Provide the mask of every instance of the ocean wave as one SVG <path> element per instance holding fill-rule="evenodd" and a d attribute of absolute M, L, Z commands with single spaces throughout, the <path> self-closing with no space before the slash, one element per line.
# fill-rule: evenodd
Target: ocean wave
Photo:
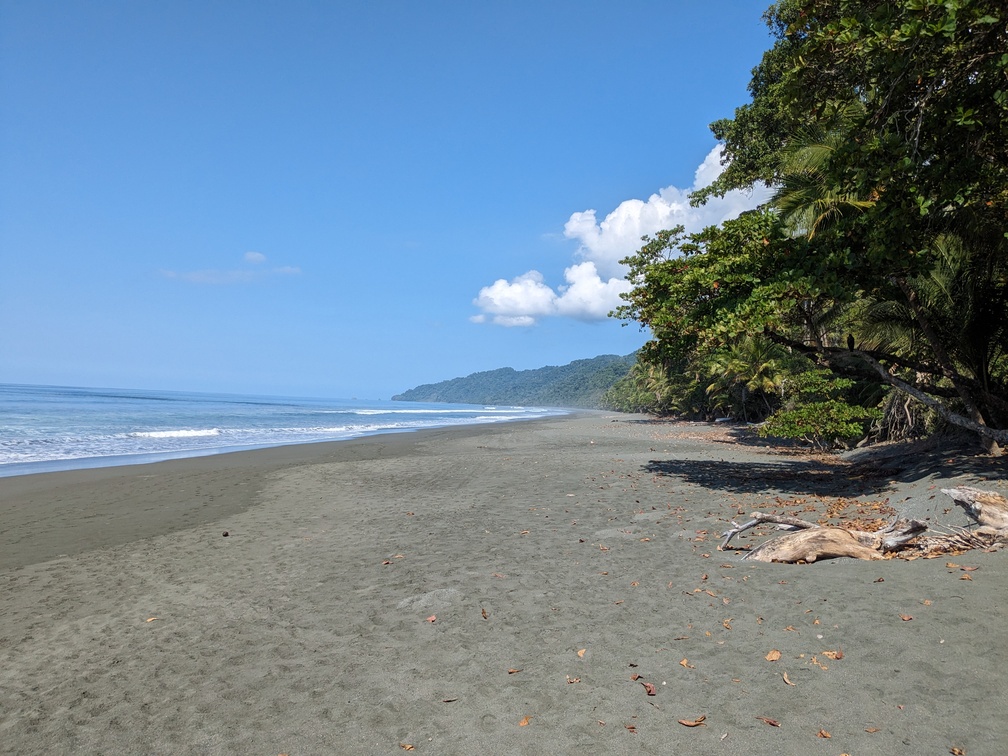
<path fill-rule="evenodd" d="M 210 429 L 188 429 L 153 431 L 139 431 L 128 434 L 129 437 L 138 438 L 151 438 L 156 439 L 179 438 L 190 438 L 211 437 L 220 435 L 221 431 L 217 428 Z"/>
<path fill-rule="evenodd" d="M 471 415 L 486 412 L 507 412 L 524 411 L 524 408 L 505 408 L 499 409 L 495 407 L 474 407 L 470 408 L 442 408 L 430 409 L 426 408 L 378 409 L 357 409 L 342 411 L 347 414 L 366 415 L 391 415 L 395 414 L 418 415 Z"/>

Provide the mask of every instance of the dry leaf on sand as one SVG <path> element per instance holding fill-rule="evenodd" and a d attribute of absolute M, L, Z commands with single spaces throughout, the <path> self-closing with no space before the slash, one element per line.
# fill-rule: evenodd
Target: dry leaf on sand
<path fill-rule="evenodd" d="M 692 665 L 689 663 L 687 658 L 684 658 L 678 663 L 685 668 L 690 669 L 694 669 L 696 665 Z"/>
<path fill-rule="evenodd" d="M 642 682 L 641 684 L 645 689 L 648 696 L 656 696 L 656 690 L 655 686 L 651 683 L 647 682 Z"/>
<path fill-rule="evenodd" d="M 578 650 L 577 654 L 579 658 L 583 658 L 586 653 L 586 649 L 581 649 L 579 650 Z"/>
<path fill-rule="evenodd" d="M 831 739 L 831 734 L 827 731 L 823 729 L 819 729 L 821 730 L 817 733 L 817 737 L 825 739 Z"/>
<path fill-rule="evenodd" d="M 779 660 L 781 657 L 781 652 L 776 649 L 772 649 L 765 657 L 766 660 L 772 662 Z"/>
<path fill-rule="evenodd" d="M 427 616 L 426 620 L 428 623 L 432 623 L 432 624 L 437 620 L 436 615 L 432 615 L 428 617 Z"/>
<path fill-rule="evenodd" d="M 902 621 L 911 621 L 913 618 L 913 616 L 906 614 L 901 614 L 899 615 Z"/>
<path fill-rule="evenodd" d="M 520 727 L 524 727 L 529 725 L 531 720 L 531 716 L 526 716 L 521 719 L 519 723 L 518 723 Z"/>
<path fill-rule="evenodd" d="M 754 717 L 768 725 L 775 727 L 779 727 L 781 726 L 780 722 L 771 718 L 760 716 Z"/>
<path fill-rule="evenodd" d="M 518 673 L 522 671 L 522 669 L 518 668 L 509 668 L 508 670 L 508 674 L 510 675 Z"/>
<path fill-rule="evenodd" d="M 678 720 L 679 723 L 687 727 L 691 727 L 706 726 L 705 722 L 706 716 L 702 715 L 697 718 L 693 720 L 681 719 Z"/>
<path fill-rule="evenodd" d="M 788 676 L 786 671 L 782 673 L 783 682 L 784 681 L 787 685 L 792 686 L 796 686 L 796 684 L 791 681 Z"/>

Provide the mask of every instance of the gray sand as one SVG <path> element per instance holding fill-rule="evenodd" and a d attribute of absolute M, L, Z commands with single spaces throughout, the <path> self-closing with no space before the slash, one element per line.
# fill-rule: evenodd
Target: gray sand
<path fill-rule="evenodd" d="M 1003 753 L 1008 740 L 1004 590 L 1008 582 L 1008 554 L 974 552 L 948 559 L 872 562 L 843 560 L 800 566 L 752 564 L 717 549 L 717 534 L 741 511 L 778 508 L 814 519 L 839 497 L 870 514 L 883 504 L 946 525 L 966 525 L 965 517 L 937 490 L 960 482 L 1005 490 L 1005 463 L 916 449 L 827 461 L 735 439 L 731 429 L 598 414 L 544 421 L 398 435 L 137 466 L 0 478 L 0 753 L 401 753 L 407 746 L 424 753 L 942 754 L 959 747 L 970 756 Z M 681 725 L 704 715 L 703 727 Z"/>

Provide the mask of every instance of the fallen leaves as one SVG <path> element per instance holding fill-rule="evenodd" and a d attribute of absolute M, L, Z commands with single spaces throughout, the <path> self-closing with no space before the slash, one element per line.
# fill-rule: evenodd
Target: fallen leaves
<path fill-rule="evenodd" d="M 774 719 L 766 717 L 761 716 L 757 716 L 756 719 L 761 721 L 770 726 L 777 727 L 781 727 L 780 722 Z"/>
<path fill-rule="evenodd" d="M 583 658 L 585 656 L 587 649 L 583 648 L 579 650 L 578 649 L 577 654 L 579 658 Z"/>
<path fill-rule="evenodd" d="M 581 677 L 572 677 L 567 674 L 566 679 L 567 684 L 576 684 L 581 682 Z"/>
<path fill-rule="evenodd" d="M 642 682 L 641 684 L 645 689 L 648 696 L 656 696 L 657 691 L 653 683 L 647 682 Z"/>
<path fill-rule="evenodd" d="M 437 618 L 436 615 L 431 615 L 427 617 L 425 621 L 432 624 L 436 622 Z"/>
<path fill-rule="evenodd" d="M 823 656 L 833 660 L 838 660 L 843 659 L 844 655 L 842 649 L 838 648 L 836 651 L 828 650 L 821 652 Z"/>
<path fill-rule="evenodd" d="M 788 676 L 786 671 L 782 673 L 782 678 L 785 683 L 786 684 L 793 687 L 797 685 L 791 681 Z"/>
<path fill-rule="evenodd" d="M 516 674 L 521 672 L 523 670 L 519 668 L 509 668 L 507 672 L 510 675 Z"/>
<path fill-rule="evenodd" d="M 518 723 L 520 727 L 525 727 L 529 725 L 532 718 L 531 716 L 525 716 Z"/>
<path fill-rule="evenodd" d="M 827 731 L 821 728 L 817 734 L 817 737 L 824 739 L 831 739 L 831 734 Z"/>
<path fill-rule="evenodd" d="M 828 670 L 828 666 L 819 661 L 817 657 L 813 655 L 810 661 L 811 665 L 817 666 L 824 671 Z"/>
<path fill-rule="evenodd" d="M 695 669 L 695 665 L 690 664 L 687 658 L 682 658 L 679 663 L 682 667 L 689 669 Z"/>
<path fill-rule="evenodd" d="M 782 655 L 780 651 L 776 649 L 772 649 L 771 651 L 766 654 L 765 659 L 770 662 L 774 662 L 779 660 Z"/>
<path fill-rule="evenodd" d="M 154 616 L 147 618 L 144 622 L 149 623 L 159 620 L 159 618 L 155 616 Z"/>
<path fill-rule="evenodd" d="M 905 622 L 913 620 L 913 616 L 912 615 L 904 614 L 900 613 L 902 614 L 899 614 L 900 619 Z"/>
<path fill-rule="evenodd" d="M 415 750 L 415 746 L 411 744 L 407 743 L 400 743 L 399 745 L 401 749 L 405 750 L 406 751 L 413 751 Z"/>
<path fill-rule="evenodd" d="M 485 621 L 486 620 L 488 619 L 489 615 L 486 609 L 481 607 L 481 611 L 482 617 Z"/>
<path fill-rule="evenodd" d="M 678 722 L 682 725 L 688 727 L 696 727 L 705 726 L 706 715 L 701 715 L 695 719 L 691 720 L 687 719 L 679 719 Z"/>

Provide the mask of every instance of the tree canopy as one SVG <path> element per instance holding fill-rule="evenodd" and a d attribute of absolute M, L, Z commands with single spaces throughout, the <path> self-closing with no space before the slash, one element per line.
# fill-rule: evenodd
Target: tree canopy
<path fill-rule="evenodd" d="M 979 433 L 992 453 L 1008 439 L 1008 162 L 1008 8 L 999 0 L 780 0 L 764 14 L 776 42 L 753 71 L 750 101 L 710 127 L 724 146 L 725 169 L 714 185 L 695 194 L 694 201 L 762 182 L 776 189 L 767 208 L 690 236 L 674 228 L 646 238 L 640 251 L 626 259 L 633 288 L 614 315 L 650 327 L 653 338 L 642 353 L 644 363 L 678 373 L 693 371 L 698 382 L 718 350 L 733 347 L 745 334 L 785 346 L 798 361 L 777 360 L 783 373 L 799 374 L 816 363 L 855 380 L 849 400 L 865 405 L 886 401 L 886 392 L 912 398 L 941 419 Z"/>

